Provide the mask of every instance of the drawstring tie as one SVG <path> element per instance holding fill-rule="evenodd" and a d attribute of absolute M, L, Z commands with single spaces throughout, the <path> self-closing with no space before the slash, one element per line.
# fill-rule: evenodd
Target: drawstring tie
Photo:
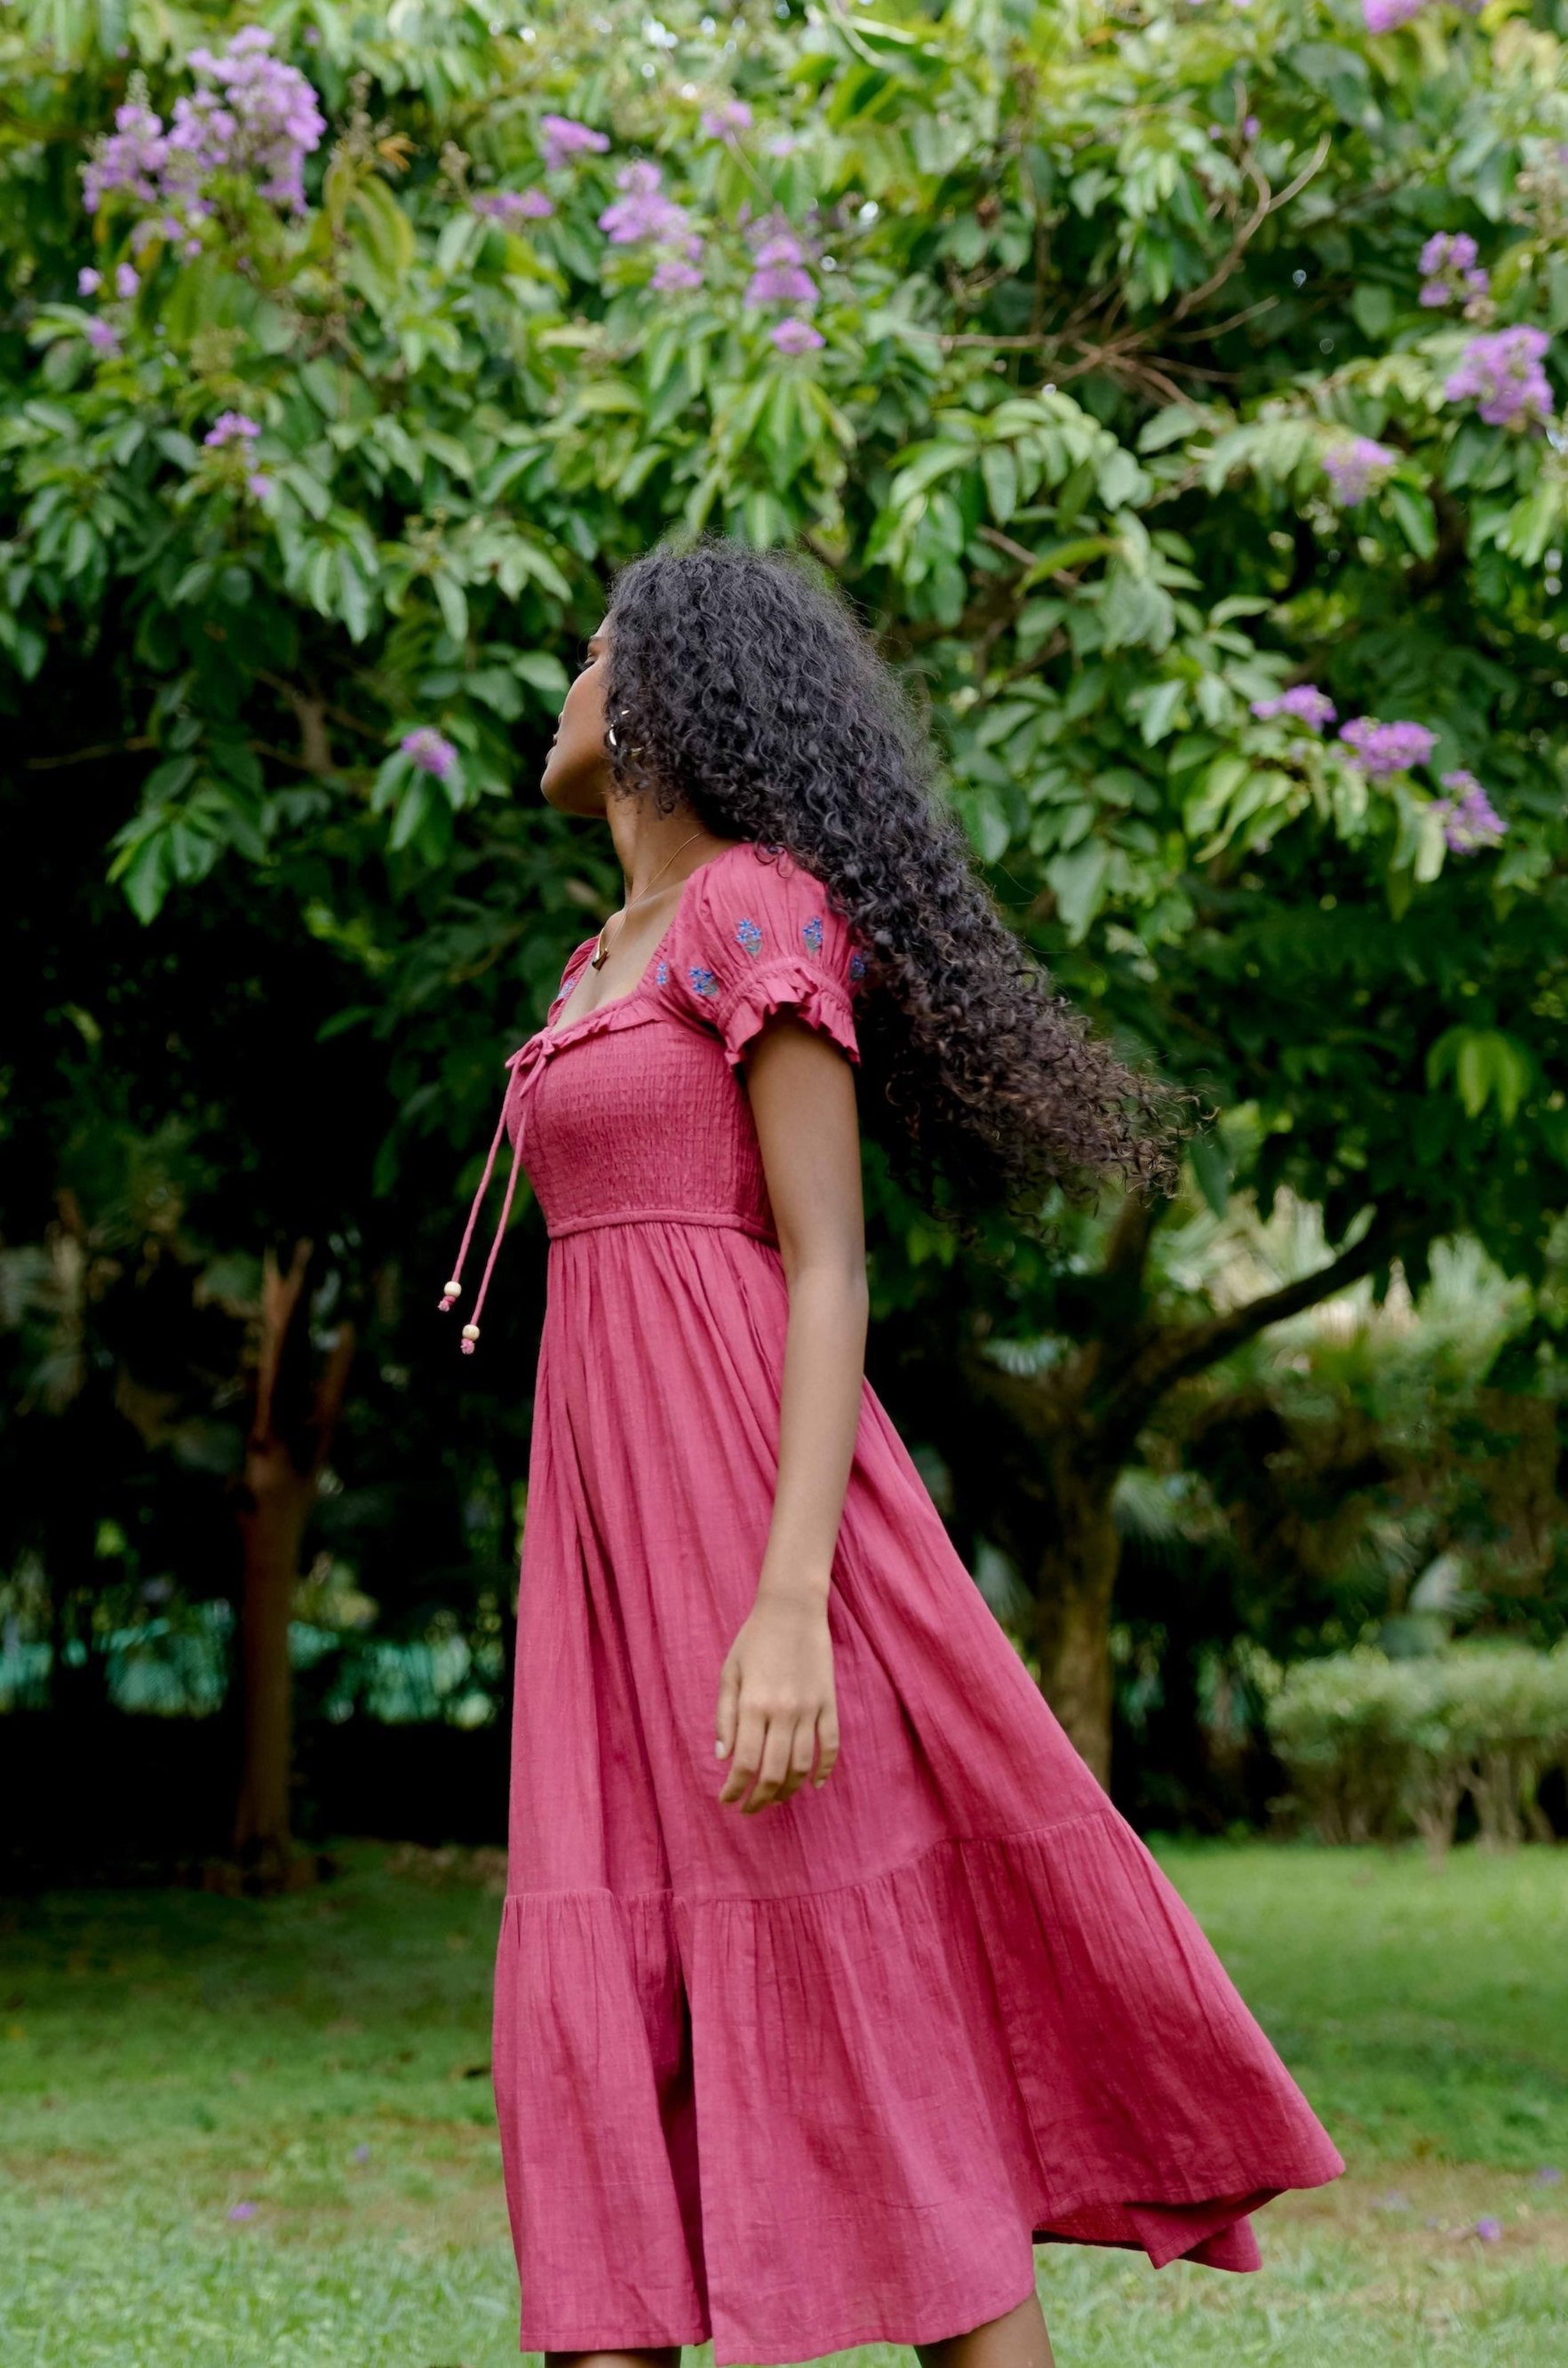
<path fill-rule="evenodd" d="M 507 1120 L 517 1095 L 518 1123 L 500 1217 L 491 1245 L 471 1321 L 462 1327 L 461 1354 L 473 1355 L 480 1338 L 480 1320 L 497 1257 L 508 1225 L 515 1195 L 524 1136 L 521 1065 L 530 1047 L 525 1046 L 509 1057 L 506 1065 L 510 1073 L 493 1141 L 472 1207 L 452 1276 L 445 1285 L 439 1304 L 440 1313 L 449 1312 L 461 1294 L 463 1269 L 479 1216 L 490 1187 Z"/>

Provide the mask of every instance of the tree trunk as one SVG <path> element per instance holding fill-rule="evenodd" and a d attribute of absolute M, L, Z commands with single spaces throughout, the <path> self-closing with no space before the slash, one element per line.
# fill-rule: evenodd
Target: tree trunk
<path fill-rule="evenodd" d="M 1120 1543 L 1112 1509 L 1116 1474 L 1067 1454 L 1053 1458 L 1053 1504 L 1050 1530 L 1038 1561 L 1036 1635 L 1042 1691 L 1068 1736 L 1100 1783 L 1108 1789 L 1111 1754 L 1112 1673 L 1109 1638 Z"/>
<path fill-rule="evenodd" d="M 240 1517 L 244 1560 L 241 1617 L 242 1768 L 233 1833 L 234 1852 L 260 1885 L 278 1888 L 287 1881 L 291 1845 L 290 1818 L 291 1671 L 290 1628 L 301 1537 L 317 1493 L 316 1474 L 298 1473 L 282 1441 L 275 1438 L 250 1441 L 245 1465 L 246 1505 Z"/>
<path fill-rule="evenodd" d="M 354 1345 L 352 1326 L 342 1325 L 319 1383 L 312 1379 L 305 1276 L 312 1245 L 301 1240 L 285 1274 L 269 1250 L 264 1263 L 261 1330 L 254 1413 L 247 1444 L 239 1523 L 243 1546 L 241 1631 L 242 1764 L 233 1845 L 250 1887 L 284 1889 L 294 1880 L 290 1815 L 291 1676 L 290 1627 L 301 1543 L 347 1388 Z"/>

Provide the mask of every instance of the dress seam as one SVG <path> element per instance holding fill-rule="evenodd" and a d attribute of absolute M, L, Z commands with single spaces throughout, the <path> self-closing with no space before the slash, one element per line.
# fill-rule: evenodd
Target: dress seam
<path fill-rule="evenodd" d="M 696 1211 L 686 1209 L 642 1209 L 631 1212 L 605 1212 L 566 1222 L 547 1229 L 549 1240 L 555 1241 L 585 1232 L 655 1224 L 693 1226 L 707 1230 L 733 1231 L 778 1248 L 778 1235 L 757 1223 L 730 1212 Z"/>
<path fill-rule="evenodd" d="M 761 1895 L 751 1892 L 704 1894 L 661 1887 L 632 1893 L 617 1892 L 608 1886 L 533 1889 L 507 1892 L 506 1903 L 534 1900 L 608 1899 L 624 1906 L 659 1900 L 685 1907 L 760 1907 L 794 1905 L 834 1897 L 843 1892 L 862 1889 L 918 1867 L 940 1852 L 1044 1841 L 1077 1825 L 1104 1823 L 1113 1813 L 1108 1800 L 1103 1807 L 1076 1812 L 1043 1827 L 994 1835 L 952 1835 L 941 1837 L 910 1858 L 875 1873 L 810 1891 Z"/>

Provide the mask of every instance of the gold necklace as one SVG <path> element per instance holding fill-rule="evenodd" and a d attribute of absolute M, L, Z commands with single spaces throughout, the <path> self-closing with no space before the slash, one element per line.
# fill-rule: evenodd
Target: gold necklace
<path fill-rule="evenodd" d="M 651 899 L 657 882 L 684 847 L 705 834 L 705 826 L 700 826 L 685 840 L 679 843 L 655 874 L 649 887 L 638 897 L 624 905 L 619 914 L 610 916 L 601 928 L 595 942 L 595 951 L 590 959 L 590 967 L 597 972 L 602 968 L 608 958 L 608 952 L 604 944 L 604 936 L 611 919 L 624 919 L 631 912 Z"/>

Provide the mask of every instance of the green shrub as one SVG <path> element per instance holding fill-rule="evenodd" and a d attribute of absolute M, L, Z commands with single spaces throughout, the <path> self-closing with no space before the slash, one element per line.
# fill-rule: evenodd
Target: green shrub
<path fill-rule="evenodd" d="M 1542 1775 L 1568 1752 L 1568 1649 L 1547 1654 L 1514 1645 L 1472 1644 L 1419 1658 L 1395 1661 L 1367 1646 L 1290 1670 L 1267 1710 L 1271 1736 L 1301 1801 L 1323 1839 L 1331 1842 L 1390 1839 L 1414 1828 L 1438 1859 L 1451 1844 L 1459 1810 L 1467 1792 L 1474 1803 L 1483 1847 L 1500 1850 L 1550 1832 L 1536 1799 Z"/>

